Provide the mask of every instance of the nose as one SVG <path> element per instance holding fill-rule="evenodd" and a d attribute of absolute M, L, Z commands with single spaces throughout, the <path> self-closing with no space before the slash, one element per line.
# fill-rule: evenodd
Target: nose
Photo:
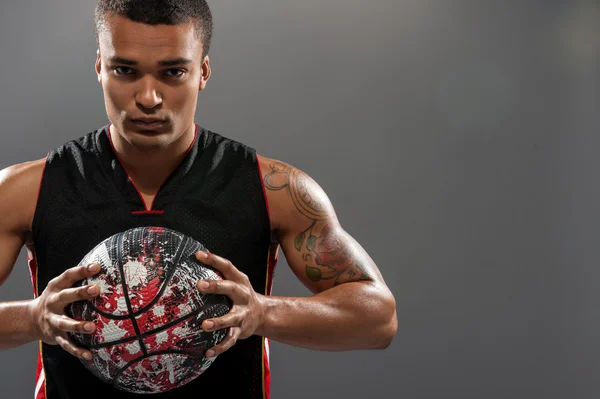
<path fill-rule="evenodd" d="M 135 100 L 138 105 L 139 106 L 146 109 L 152 109 L 156 107 L 162 103 L 162 95 L 157 91 L 156 84 L 151 77 L 146 77 L 140 80 L 140 85 L 135 97 Z"/>

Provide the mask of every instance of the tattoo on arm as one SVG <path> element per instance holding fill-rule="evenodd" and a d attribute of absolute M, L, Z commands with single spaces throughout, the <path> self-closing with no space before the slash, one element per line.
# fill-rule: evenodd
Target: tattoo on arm
<path fill-rule="evenodd" d="M 353 281 L 372 280 L 366 269 L 353 254 L 349 244 L 340 240 L 338 233 L 332 226 L 327 208 L 321 201 L 316 193 L 311 193 L 311 182 L 309 177 L 301 171 L 281 162 L 270 163 L 270 171 L 264 178 L 265 187 L 273 191 L 286 190 L 298 212 L 307 218 L 306 228 L 297 234 L 294 241 L 294 247 L 301 255 L 306 264 L 305 269 L 306 277 L 313 282 L 332 281 L 334 285 Z"/>

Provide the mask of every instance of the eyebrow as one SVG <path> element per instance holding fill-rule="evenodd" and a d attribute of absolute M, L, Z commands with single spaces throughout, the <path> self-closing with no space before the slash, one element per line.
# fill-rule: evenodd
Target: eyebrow
<path fill-rule="evenodd" d="M 186 58 L 181 57 L 179 58 L 163 60 L 158 62 L 158 66 L 168 66 L 183 65 L 190 64 L 194 61 Z M 109 57 L 109 59 L 112 63 L 127 65 L 138 65 L 138 61 L 131 60 L 116 56 Z"/>

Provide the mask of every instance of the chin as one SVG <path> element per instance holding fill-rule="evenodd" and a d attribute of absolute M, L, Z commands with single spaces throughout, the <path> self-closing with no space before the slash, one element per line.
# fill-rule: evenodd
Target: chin
<path fill-rule="evenodd" d="M 125 136 L 128 142 L 135 147 L 146 149 L 158 149 L 163 148 L 169 145 L 173 140 L 172 133 L 166 132 L 156 132 L 150 131 L 146 132 L 134 131 L 129 131 L 125 131 Z"/>

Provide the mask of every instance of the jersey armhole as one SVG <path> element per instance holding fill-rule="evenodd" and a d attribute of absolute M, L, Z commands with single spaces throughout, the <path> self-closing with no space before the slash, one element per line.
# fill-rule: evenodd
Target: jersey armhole
<path fill-rule="evenodd" d="M 43 200 L 43 188 L 46 180 L 47 172 L 47 166 L 50 153 L 48 153 L 44 161 L 44 165 L 43 167 L 36 199 L 36 204 L 34 214 L 32 219 L 31 228 L 32 239 L 34 248 L 36 240 L 41 228 L 42 218 L 46 208 L 46 201 Z"/>

